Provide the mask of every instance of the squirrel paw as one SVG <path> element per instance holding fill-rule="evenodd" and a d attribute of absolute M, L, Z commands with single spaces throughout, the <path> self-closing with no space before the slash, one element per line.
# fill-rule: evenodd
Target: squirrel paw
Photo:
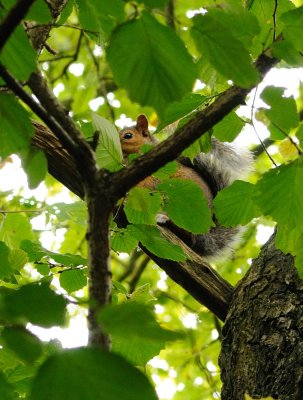
<path fill-rule="evenodd" d="M 169 221 L 169 217 L 165 214 L 157 214 L 156 218 L 156 222 L 160 225 L 163 225 Z"/>

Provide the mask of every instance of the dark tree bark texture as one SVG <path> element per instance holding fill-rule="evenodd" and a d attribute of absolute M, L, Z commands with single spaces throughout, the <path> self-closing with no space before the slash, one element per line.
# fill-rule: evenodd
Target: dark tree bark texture
<path fill-rule="evenodd" d="M 263 248 L 259 257 L 253 261 L 251 268 L 235 290 L 223 331 L 223 340 L 220 358 L 221 376 L 223 384 L 222 400 L 243 400 L 245 392 L 255 399 L 270 396 L 274 399 L 285 400 L 303 400 L 303 281 L 299 279 L 292 255 L 285 255 L 274 247 L 274 235 Z"/>

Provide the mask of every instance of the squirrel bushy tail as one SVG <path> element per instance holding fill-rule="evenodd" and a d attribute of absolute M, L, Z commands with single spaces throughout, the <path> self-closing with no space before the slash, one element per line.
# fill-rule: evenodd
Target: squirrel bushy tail
<path fill-rule="evenodd" d="M 233 143 L 224 143 L 213 137 L 211 141 L 212 145 L 212 149 L 207 153 L 200 153 L 194 158 L 193 167 L 206 181 L 210 187 L 214 196 L 225 187 L 229 186 L 234 180 L 239 179 L 245 176 L 250 172 L 253 159 L 252 152 L 247 149 L 240 147 Z"/>
<path fill-rule="evenodd" d="M 220 190 L 232 184 L 233 181 L 245 177 L 252 169 L 252 165 L 253 157 L 252 152 L 233 143 L 225 143 L 221 142 L 215 138 L 212 138 L 212 149 L 207 153 L 201 153 L 196 156 L 192 164 L 192 168 L 202 177 L 209 187 L 214 198 Z M 243 233 L 243 227 L 225 227 L 216 223 L 216 226 L 211 228 L 206 234 L 186 234 L 184 230 L 177 232 L 171 224 L 170 228 L 177 233 L 184 242 L 196 252 L 207 259 L 217 259 L 226 256 L 231 252 Z M 213 220 L 216 222 L 215 215 Z"/>

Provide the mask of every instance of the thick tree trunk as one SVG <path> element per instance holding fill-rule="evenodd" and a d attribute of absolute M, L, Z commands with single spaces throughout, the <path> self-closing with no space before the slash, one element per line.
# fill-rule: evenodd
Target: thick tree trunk
<path fill-rule="evenodd" d="M 274 235 L 263 248 L 260 255 L 253 263 L 251 268 L 235 290 L 223 331 L 223 339 L 220 360 L 221 373 L 223 385 L 222 394 L 222 400 L 243 400 L 245 392 L 255 399 L 270 396 L 274 399 L 285 400 L 303 400 L 303 281 L 299 279 L 292 255 L 285 255 L 274 247 Z"/>

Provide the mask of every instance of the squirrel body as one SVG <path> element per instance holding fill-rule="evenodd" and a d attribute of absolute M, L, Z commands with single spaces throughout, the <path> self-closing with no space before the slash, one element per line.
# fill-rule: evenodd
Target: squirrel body
<path fill-rule="evenodd" d="M 197 183 L 204 193 L 209 206 L 212 210 L 212 202 L 214 198 L 220 190 L 229 185 L 235 180 L 240 178 L 251 170 L 252 154 L 249 150 L 240 148 L 234 144 L 230 143 L 223 143 L 212 137 L 212 148 L 210 152 L 198 154 L 193 161 L 181 157 L 178 161 L 178 170 L 170 177 L 174 178 L 189 179 Z M 237 227 L 233 228 L 220 226 L 216 222 L 215 215 L 213 219 L 216 225 L 204 234 L 193 234 L 175 225 L 167 216 L 165 219 L 161 213 L 158 224 L 164 224 L 176 234 L 191 248 L 202 256 L 209 259 L 221 257 L 225 253 L 232 249 L 234 245 L 239 239 L 241 228 Z M 119 134 L 123 153 L 126 160 L 129 154 L 140 152 L 140 148 L 145 144 L 150 144 L 155 145 L 159 142 L 150 134 L 148 127 L 148 121 L 144 115 L 140 115 L 137 119 L 136 125 L 134 126 L 122 129 Z M 160 181 L 152 175 L 139 182 L 138 186 L 154 190 Z"/>
<path fill-rule="evenodd" d="M 127 158 L 129 154 L 138 153 L 140 152 L 140 148 L 145 144 L 150 144 L 155 145 L 159 142 L 149 133 L 148 126 L 148 121 L 144 115 L 140 115 L 137 119 L 137 124 L 131 127 L 122 129 L 119 134 L 123 155 Z M 195 182 L 200 186 L 204 193 L 210 207 L 213 199 L 211 191 L 209 187 L 199 173 L 192 168 L 179 163 L 177 171 L 170 177 L 174 178 L 189 179 Z M 147 188 L 151 190 L 154 190 L 160 181 L 156 178 L 152 176 L 149 176 L 139 183 L 138 186 Z"/>

